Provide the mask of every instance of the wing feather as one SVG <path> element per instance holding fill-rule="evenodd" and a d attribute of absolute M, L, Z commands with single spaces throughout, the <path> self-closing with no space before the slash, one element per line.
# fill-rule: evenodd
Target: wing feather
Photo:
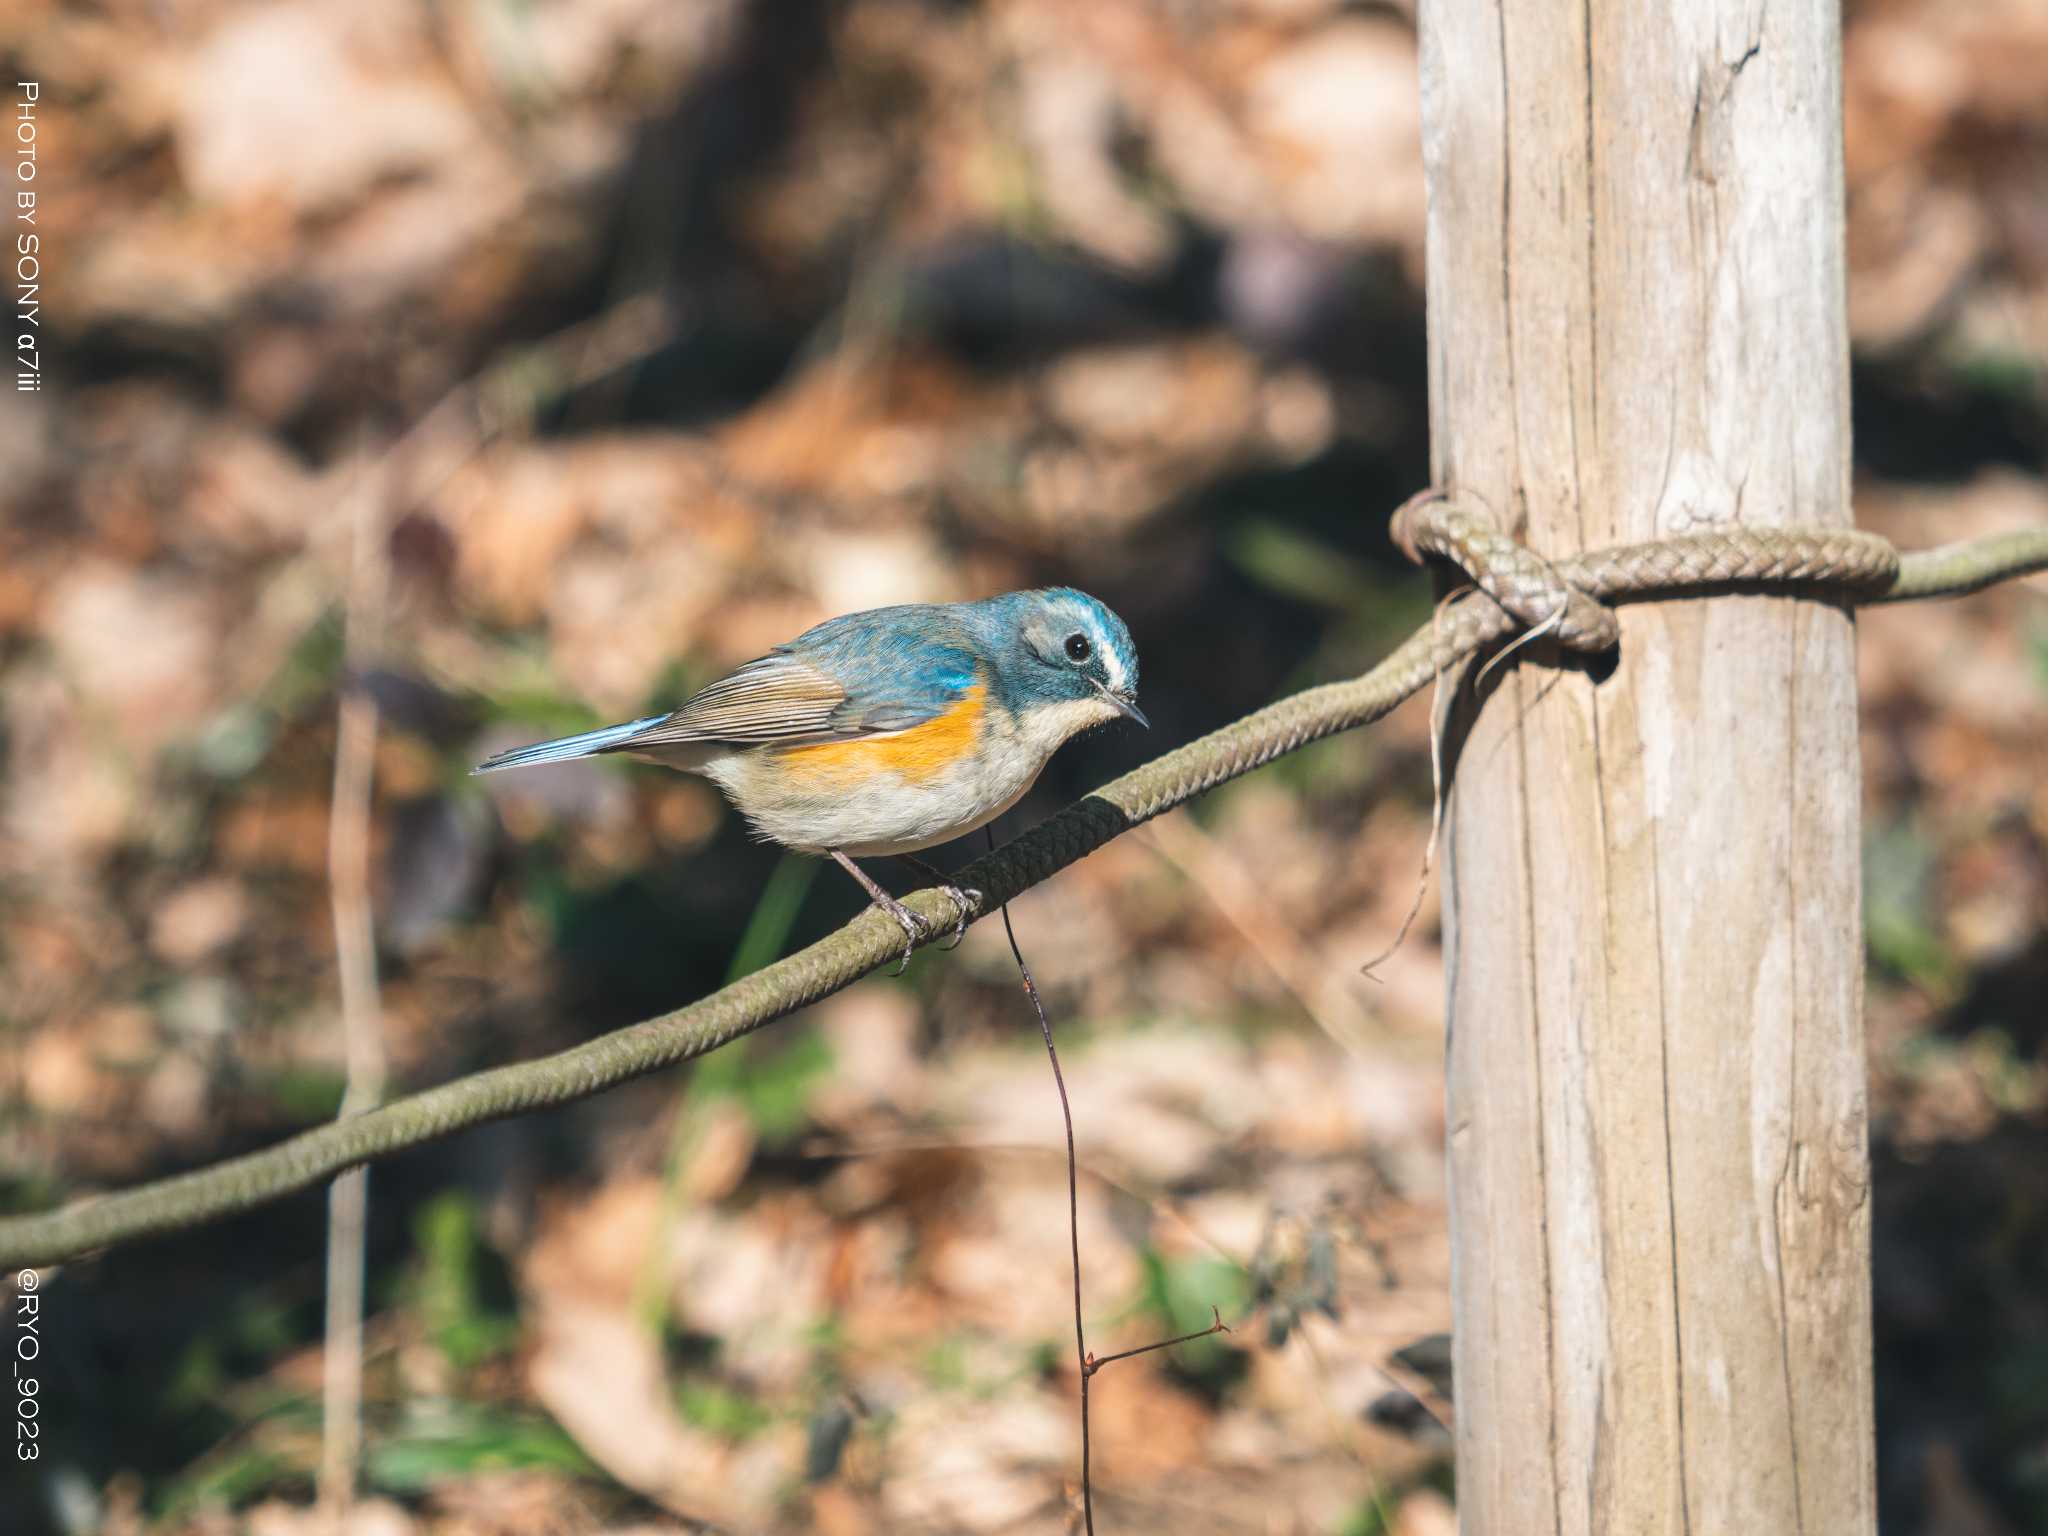
<path fill-rule="evenodd" d="M 776 652 L 745 665 L 700 691 L 676 711 L 622 745 L 621 750 L 638 751 L 651 747 L 701 743 L 763 744 L 823 740 L 856 733 L 835 722 L 847 701 L 846 690 L 828 676 L 791 655 Z"/>
<path fill-rule="evenodd" d="M 499 754 L 475 772 L 612 753 L 658 755 L 665 749 L 698 746 L 797 746 L 899 732 L 941 715 L 981 679 L 976 660 L 946 620 L 943 607 L 904 606 L 831 620 L 708 685 L 675 712 Z"/>

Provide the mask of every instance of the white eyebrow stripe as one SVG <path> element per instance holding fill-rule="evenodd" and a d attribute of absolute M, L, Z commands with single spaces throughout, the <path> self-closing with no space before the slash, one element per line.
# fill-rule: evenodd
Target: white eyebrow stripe
<path fill-rule="evenodd" d="M 1091 620 L 1090 629 L 1095 630 L 1096 648 L 1103 658 L 1108 687 L 1113 691 L 1122 689 L 1126 683 L 1126 672 L 1120 655 L 1115 647 L 1106 643 L 1099 629 Z"/>

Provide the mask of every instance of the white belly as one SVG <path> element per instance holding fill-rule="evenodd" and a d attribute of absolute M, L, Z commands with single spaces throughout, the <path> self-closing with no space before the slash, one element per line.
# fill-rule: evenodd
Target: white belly
<path fill-rule="evenodd" d="M 859 857 L 913 853 L 975 831 L 1013 806 L 1034 783 L 1051 753 L 1019 737 L 1005 735 L 990 741 L 960 765 L 920 783 L 891 772 L 875 772 L 851 783 L 821 784 L 793 776 L 767 749 L 753 749 L 709 759 L 700 770 L 720 786 L 762 838 L 802 851 L 820 853 L 834 849 Z"/>

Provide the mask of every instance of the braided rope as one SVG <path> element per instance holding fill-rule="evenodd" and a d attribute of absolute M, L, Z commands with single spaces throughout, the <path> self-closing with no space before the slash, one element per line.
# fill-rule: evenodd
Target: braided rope
<path fill-rule="evenodd" d="M 1730 588 L 1783 589 L 1855 604 L 1958 595 L 2048 567 L 2048 528 L 2001 535 L 1902 557 L 1882 537 L 1850 530 L 1724 528 L 1547 562 L 1516 545 L 1471 506 L 1425 494 L 1397 513 L 1396 536 L 1411 553 L 1454 559 L 1491 600 L 1453 604 L 1363 676 L 1294 694 L 1128 773 L 967 867 L 957 879 L 982 897 L 965 916 L 974 922 L 1131 828 L 1307 743 L 1376 720 L 1474 652 L 1521 629 L 1550 623 L 1559 642 L 1576 649 L 1603 650 L 1619 635 L 1609 604 Z M 902 930 L 873 909 L 810 946 L 695 1003 L 545 1058 L 481 1072 L 203 1169 L 0 1223 L 0 1267 L 46 1264 L 229 1215 L 319 1183 L 344 1170 L 474 1125 L 593 1095 L 618 1083 L 693 1059 L 839 990 L 901 952 Z M 956 915 L 948 897 L 926 889 L 905 902 L 938 933 L 950 932 Z"/>

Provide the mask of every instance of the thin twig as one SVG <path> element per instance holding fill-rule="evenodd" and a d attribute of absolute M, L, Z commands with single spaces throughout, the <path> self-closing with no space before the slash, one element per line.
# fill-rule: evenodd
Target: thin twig
<path fill-rule="evenodd" d="M 1443 713 L 1441 708 L 1443 669 L 1439 668 L 1432 686 L 1430 713 L 1430 761 L 1432 773 L 1432 810 L 1430 830 L 1413 899 L 1391 944 L 1360 967 L 1361 975 L 1378 982 L 1377 968 L 1401 948 L 1420 912 L 1427 890 L 1441 831 L 1444 803 L 1442 765 Z M 1498 666 L 1523 647 L 1558 629 L 1567 612 L 1562 604 L 1540 624 L 1520 634 L 1485 662 L 1472 682 L 1475 689 Z M 1432 617 L 1433 628 L 1439 626 L 1445 608 L 1476 590 L 1468 585 L 1455 588 L 1437 604 Z"/>
<path fill-rule="evenodd" d="M 1426 895 L 1438 844 L 1444 803 L 1442 752 L 1444 721 L 1442 684 L 1445 670 L 1441 665 L 1436 668 L 1431 687 L 1429 744 L 1432 781 L 1432 811 L 1430 828 L 1413 898 L 1392 942 L 1360 967 L 1361 974 L 1376 982 L 1380 979 L 1375 973 L 1381 965 L 1401 948 L 1419 914 Z M 1432 614 L 1432 632 L 1440 635 L 1442 615 L 1449 606 L 1476 589 L 1462 586 L 1445 595 L 1436 605 Z"/>
<path fill-rule="evenodd" d="M 351 509 L 352 564 L 345 608 L 344 675 L 339 711 L 329 831 L 330 904 L 335 934 L 347 1083 L 337 1117 L 345 1120 L 374 1108 L 384 1095 L 387 1074 L 369 872 L 372 777 L 379 714 L 377 701 L 358 681 L 376 645 L 389 576 L 383 521 L 387 460 L 363 468 Z M 361 1449 L 362 1330 L 369 1168 L 357 1167 L 338 1176 L 330 1187 L 323 1380 L 322 1453 L 318 1481 L 319 1504 L 338 1528 L 352 1503 Z"/>
<path fill-rule="evenodd" d="M 1145 839 L 1162 860 L 1188 880 L 1216 909 L 1329 1038 L 1348 1052 L 1359 1053 L 1373 1021 L 1358 997 L 1343 984 L 1349 979 L 1329 971 L 1272 911 L 1272 906 L 1243 865 L 1186 814 L 1165 816 L 1151 824 Z"/>
<path fill-rule="evenodd" d="M 1071 1109 L 1048 1017 L 1017 939 L 1007 903 L 1000 908 L 1003 924 L 1026 993 L 1034 1009 L 1050 1061 L 1062 1111 L 1067 1161 L 1073 1304 L 1077 1365 L 1080 1375 L 1081 1481 L 1085 1530 L 1093 1536 L 1090 1429 L 1089 1420 L 1089 1385 L 1094 1369 L 1085 1343 L 1078 1224 L 1078 1173 Z"/>
<path fill-rule="evenodd" d="M 377 1108 L 387 1081 L 369 868 L 372 773 L 379 719 L 377 700 L 360 683 L 377 649 L 390 576 L 387 511 L 393 487 L 439 453 L 454 455 L 439 467 L 450 474 L 544 395 L 572 390 L 646 355 L 674 333 L 674 317 L 659 296 L 641 295 L 553 335 L 457 384 L 360 473 L 351 510 L 351 568 L 344 613 L 344 682 L 339 710 L 329 838 L 330 900 L 336 943 L 346 1063 L 345 1091 L 336 1119 L 343 1121 Z M 341 1172 L 330 1185 L 321 1462 L 317 1485 L 320 1504 L 338 1525 L 352 1502 L 361 1448 L 362 1332 L 368 1168 Z"/>
<path fill-rule="evenodd" d="M 1048 1016 L 1018 942 L 1007 903 L 1000 908 L 1005 933 L 1027 994 L 1039 1023 L 1061 1105 L 1066 1148 L 1073 1310 L 1080 1399 L 1081 1483 L 1085 1532 L 1093 1536 L 1091 1441 L 1089 1413 L 1091 1380 L 1096 1372 L 1110 1363 L 1229 1330 L 1213 1303 L 1211 1327 L 1097 1358 L 1086 1348 L 1078 1226 L 1078 1166 L 1071 1108 Z M 992 829 L 985 829 L 990 851 L 995 847 Z"/>
<path fill-rule="evenodd" d="M 1212 1322 L 1210 1326 L 1180 1335 L 1100 1357 L 1088 1354 L 1084 1362 L 1084 1380 L 1110 1363 L 1222 1333 L 1232 1332 L 1220 1317 L 1220 1309 L 1212 1302 Z"/>

